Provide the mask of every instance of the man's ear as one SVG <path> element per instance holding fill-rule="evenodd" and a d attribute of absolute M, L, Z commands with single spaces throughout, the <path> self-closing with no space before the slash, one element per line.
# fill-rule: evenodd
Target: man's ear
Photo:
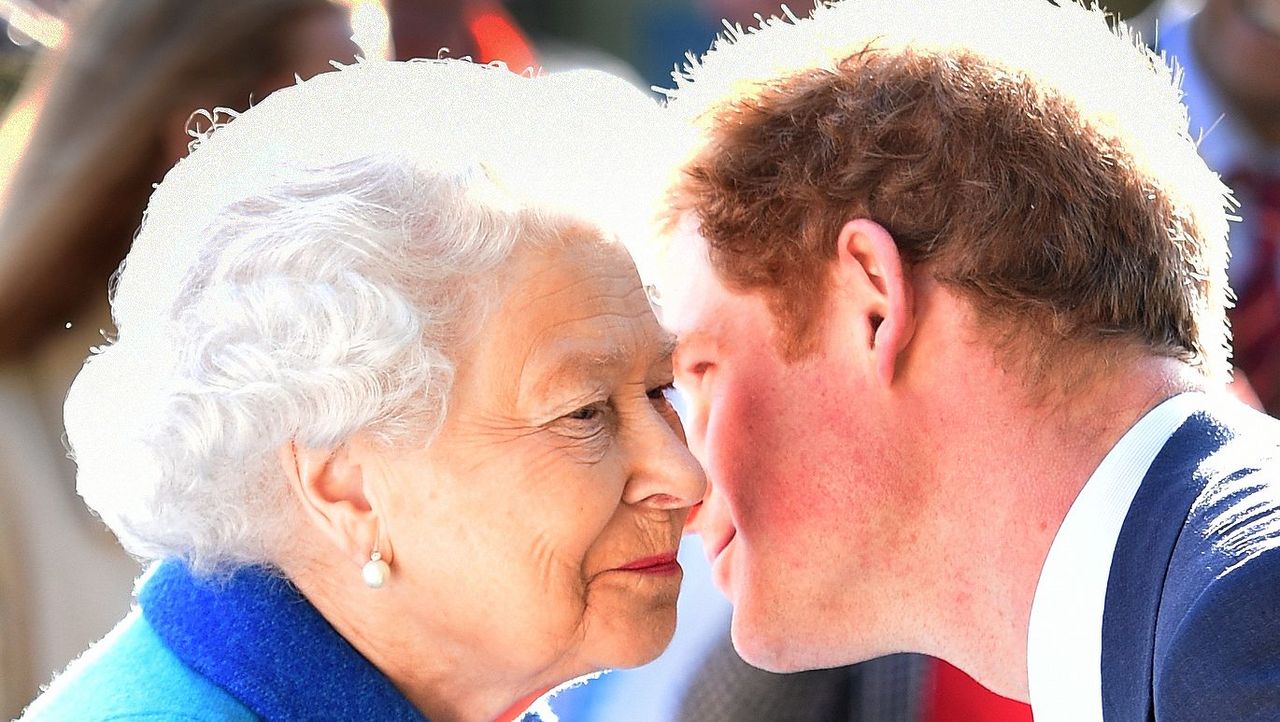
<path fill-rule="evenodd" d="M 332 541 L 336 549 L 358 566 L 368 561 L 377 537 L 381 532 L 377 508 L 371 496 L 369 481 L 352 443 L 346 443 L 334 449 L 309 449 L 291 442 L 280 449 L 279 460 L 304 516 L 319 530 Z M 392 555 L 384 537 L 378 540 L 378 547 L 383 559 L 390 563 Z"/>
<path fill-rule="evenodd" d="M 886 386 L 893 382 L 898 360 L 911 339 L 915 324 L 912 288 L 904 272 L 901 257 L 893 237 L 884 227 L 868 219 L 855 219 L 844 224 L 838 236 L 837 261 L 838 282 L 854 300 L 857 311 L 867 324 L 868 351 L 872 354 L 877 375 Z"/>

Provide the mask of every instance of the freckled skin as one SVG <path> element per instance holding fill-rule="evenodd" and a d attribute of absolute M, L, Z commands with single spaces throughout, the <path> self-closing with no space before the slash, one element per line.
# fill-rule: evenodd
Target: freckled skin
<path fill-rule="evenodd" d="M 772 340 L 773 316 L 761 296 L 728 291 L 700 255 L 701 240 L 685 238 L 663 291 L 662 322 L 679 337 L 675 382 L 687 400 L 689 444 L 708 472 L 709 492 L 693 523 L 713 561 L 713 579 L 734 605 L 733 643 L 751 664 L 778 672 L 845 664 L 841 656 L 854 640 L 873 655 L 897 650 L 878 648 L 875 633 L 899 623 L 896 600 L 902 600 L 904 571 L 911 569 L 919 490 L 906 482 L 883 429 L 855 401 L 866 394 L 838 348 L 824 348 L 813 358 L 792 364 L 781 359 Z"/>
<path fill-rule="evenodd" d="M 415 585 L 426 633 L 449 641 L 431 652 L 455 656 L 450 683 L 530 694 L 593 670 L 640 665 L 658 656 L 673 634 L 680 575 L 656 575 L 617 570 L 619 566 L 677 549 L 689 506 L 703 495 L 703 473 L 686 449 L 678 422 L 661 389 L 672 380 L 667 335 L 655 320 L 631 261 L 622 248 L 585 235 L 565 239 L 545 249 L 518 249 L 500 286 L 505 295 L 459 360 L 446 423 L 432 445 L 388 460 L 384 466 L 388 538 L 394 541 L 396 584 Z M 607 365 L 590 361 L 564 368 L 566 358 L 613 359 Z"/>

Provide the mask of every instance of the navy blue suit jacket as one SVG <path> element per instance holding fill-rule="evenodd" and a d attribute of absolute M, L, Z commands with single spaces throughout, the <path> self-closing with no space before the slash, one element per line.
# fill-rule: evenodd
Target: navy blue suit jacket
<path fill-rule="evenodd" d="M 1102 695 L 1105 722 L 1280 722 L 1280 422 L 1240 406 L 1225 403 L 1193 414 L 1166 443 L 1143 480 L 1121 530 L 1109 576 L 1103 622 Z"/>

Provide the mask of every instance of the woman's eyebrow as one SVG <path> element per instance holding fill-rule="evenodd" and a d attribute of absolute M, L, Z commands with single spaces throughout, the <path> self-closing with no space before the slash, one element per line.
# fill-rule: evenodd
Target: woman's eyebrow
<path fill-rule="evenodd" d="M 635 349 L 622 345 L 605 346 L 569 341 L 538 354 L 534 367 L 536 374 L 530 389 L 533 394 L 544 395 L 558 382 L 569 381 L 595 380 L 604 374 L 633 364 L 638 353 Z M 675 335 L 663 332 L 658 337 L 658 343 L 651 345 L 647 366 L 669 364 L 678 345 Z"/>
<path fill-rule="evenodd" d="M 540 351 L 524 368 L 520 386 L 527 390 L 521 396 L 527 394 L 533 398 L 545 399 L 563 391 L 567 387 L 600 381 L 610 371 L 623 367 L 633 355 L 620 345 L 605 346 L 577 341 L 566 341 Z"/>
<path fill-rule="evenodd" d="M 673 334 L 669 332 L 663 331 L 660 336 L 660 341 L 658 359 L 663 360 L 672 358 L 679 344 L 679 339 Z"/>

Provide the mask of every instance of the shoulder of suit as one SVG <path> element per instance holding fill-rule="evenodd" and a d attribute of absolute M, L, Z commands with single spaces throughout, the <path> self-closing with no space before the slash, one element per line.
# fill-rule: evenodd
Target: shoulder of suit
<path fill-rule="evenodd" d="M 1248 564 L 1256 557 L 1275 552 L 1280 546 L 1280 422 L 1268 416 L 1242 408 L 1230 408 L 1216 414 L 1225 437 L 1223 444 L 1200 465 L 1197 471 L 1202 488 L 1189 512 L 1181 543 L 1199 545 L 1227 570 Z"/>
<path fill-rule="evenodd" d="M 1170 561 L 1158 615 L 1153 679 L 1157 721 L 1226 719 L 1256 722 L 1280 720 L 1280 422 L 1252 411 L 1229 409 L 1211 414 L 1222 443 L 1195 469 L 1201 489 L 1188 513 Z"/>
<path fill-rule="evenodd" d="M 1163 608 L 1160 624 L 1169 630 L 1158 636 L 1152 682 L 1157 722 L 1187 722 L 1216 719 L 1238 722 L 1273 722 L 1280 719 L 1280 549 L 1272 546 L 1215 575 L 1177 615 L 1166 621 Z"/>

